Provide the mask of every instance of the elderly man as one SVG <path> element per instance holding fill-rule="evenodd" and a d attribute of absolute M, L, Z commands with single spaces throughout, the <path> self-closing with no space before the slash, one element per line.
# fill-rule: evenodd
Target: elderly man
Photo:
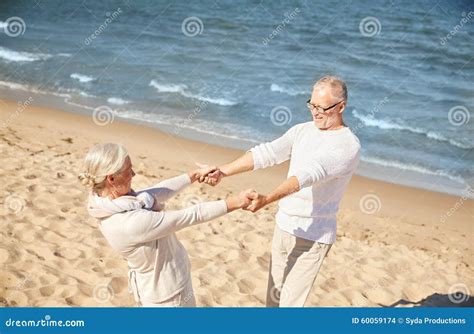
<path fill-rule="evenodd" d="M 290 160 L 290 164 L 287 179 L 268 195 L 254 194 L 254 199 L 247 209 L 254 212 L 268 204 L 279 200 L 279 209 L 276 216 L 276 223 L 273 239 L 266 303 L 270 307 L 302 307 L 305 303 L 324 259 L 336 238 L 336 216 L 342 196 L 358 164 L 360 149 L 359 140 L 343 122 L 343 114 L 347 101 L 347 89 L 345 83 L 337 77 L 325 76 L 314 84 L 311 99 L 306 102 L 312 116 L 312 121 L 296 125 L 279 138 L 271 142 L 258 145 L 233 162 L 220 166 L 218 170 L 202 177 L 200 181 L 215 185 L 224 177 L 252 170 L 269 167 Z"/>

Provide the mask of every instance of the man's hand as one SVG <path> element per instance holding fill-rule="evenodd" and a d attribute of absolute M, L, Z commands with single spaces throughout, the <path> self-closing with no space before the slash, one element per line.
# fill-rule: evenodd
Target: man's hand
<path fill-rule="evenodd" d="M 250 205 L 247 206 L 242 209 L 249 211 L 254 212 L 255 212 L 262 208 L 269 203 L 266 196 L 256 193 L 254 195 L 253 193 L 253 198 L 250 204 Z"/>
<path fill-rule="evenodd" d="M 201 171 L 203 171 L 198 179 L 199 183 L 205 183 L 209 185 L 214 186 L 218 184 L 224 176 L 224 174 L 217 166 L 208 172 L 204 173 L 206 171 L 208 171 L 210 166 L 204 164 L 198 163 L 195 164 L 199 167 Z"/>
<path fill-rule="evenodd" d="M 188 173 L 190 177 L 192 183 L 196 181 L 203 182 L 200 180 L 204 178 L 208 175 L 219 170 L 217 166 L 211 166 L 203 164 L 196 163 L 196 164 L 199 168 L 198 169 Z"/>
<path fill-rule="evenodd" d="M 258 195 L 255 190 L 251 189 L 249 189 L 239 193 L 239 195 L 235 195 L 227 197 L 226 200 L 226 204 L 229 212 L 239 209 L 244 209 L 248 206 L 250 205 L 252 200 L 257 198 Z"/>

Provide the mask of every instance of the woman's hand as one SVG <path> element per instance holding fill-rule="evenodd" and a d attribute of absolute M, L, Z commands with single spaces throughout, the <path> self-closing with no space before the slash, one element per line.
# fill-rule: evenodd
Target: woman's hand
<path fill-rule="evenodd" d="M 227 197 L 226 201 L 227 207 L 229 212 L 239 209 L 246 208 L 251 204 L 254 199 L 258 198 L 258 194 L 255 190 L 251 189 L 247 189 L 249 190 L 242 191 L 239 195 Z"/>
<path fill-rule="evenodd" d="M 212 173 L 219 170 L 217 166 L 211 166 L 203 164 L 196 163 L 196 164 L 199 168 L 195 170 L 188 173 L 192 183 L 199 180 Z"/>

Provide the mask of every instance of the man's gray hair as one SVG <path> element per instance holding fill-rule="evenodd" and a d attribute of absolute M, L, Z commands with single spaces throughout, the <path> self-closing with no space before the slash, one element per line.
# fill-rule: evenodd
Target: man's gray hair
<path fill-rule="evenodd" d="M 329 85 L 331 88 L 332 95 L 334 95 L 337 99 L 347 101 L 348 98 L 347 87 L 344 81 L 338 77 L 336 76 L 326 75 L 321 78 L 315 83 L 313 87 L 315 88 L 318 86 Z"/>

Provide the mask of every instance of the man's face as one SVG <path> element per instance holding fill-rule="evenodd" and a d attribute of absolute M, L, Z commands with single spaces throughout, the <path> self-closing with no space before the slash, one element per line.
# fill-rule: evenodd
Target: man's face
<path fill-rule="evenodd" d="M 311 109 L 311 113 L 315 124 L 319 129 L 324 130 L 330 128 L 339 122 L 341 117 L 340 112 L 344 109 L 345 102 L 341 102 L 332 108 L 328 110 L 323 113 L 318 113 L 315 107 Z M 331 88 L 328 86 L 315 86 L 311 96 L 310 103 L 315 106 L 319 106 L 325 109 L 341 101 L 336 97 L 331 94 Z"/>

